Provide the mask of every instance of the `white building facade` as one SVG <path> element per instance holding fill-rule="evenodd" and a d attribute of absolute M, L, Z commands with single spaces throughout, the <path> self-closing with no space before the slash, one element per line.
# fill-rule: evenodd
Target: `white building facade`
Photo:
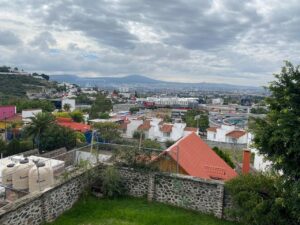
<path fill-rule="evenodd" d="M 26 123 L 30 123 L 31 122 L 31 118 L 35 117 L 38 113 L 42 113 L 42 109 L 29 109 L 25 110 L 22 110 L 22 120 L 26 125 Z"/>
<path fill-rule="evenodd" d="M 253 154 L 254 152 L 254 160 L 253 167 L 258 171 L 266 172 L 266 171 L 270 170 L 272 166 L 272 162 L 268 160 L 267 160 L 265 156 L 259 153 L 259 151 L 255 148 L 253 146 L 253 135 L 254 134 L 250 133 L 248 135 L 248 147 Z"/>
<path fill-rule="evenodd" d="M 247 132 L 246 132 L 243 130 L 237 130 L 235 126 L 225 125 L 221 125 L 221 127 L 211 127 L 207 129 L 207 140 L 219 142 L 229 143 L 246 144 L 247 144 Z"/>
<path fill-rule="evenodd" d="M 150 119 L 143 120 L 141 119 L 129 119 L 126 125 L 126 129 L 123 130 L 123 136 L 129 138 L 133 138 L 133 135 L 135 131 L 143 132 L 145 136 L 146 139 L 156 140 L 160 142 L 172 141 L 176 141 L 183 137 L 188 135 L 192 132 L 198 133 L 196 128 L 189 128 L 188 130 L 185 123 L 163 123 L 163 120 L 159 118 L 152 118 Z"/>

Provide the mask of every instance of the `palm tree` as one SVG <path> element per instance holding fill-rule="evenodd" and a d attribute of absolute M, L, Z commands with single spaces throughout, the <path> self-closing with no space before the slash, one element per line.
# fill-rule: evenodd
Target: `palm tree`
<path fill-rule="evenodd" d="M 31 123 L 26 127 L 26 131 L 27 135 L 32 136 L 33 136 L 33 140 L 37 140 L 38 148 L 39 150 L 40 138 L 41 136 L 45 130 L 55 122 L 55 117 L 50 113 L 38 113 L 36 116 L 31 118 Z"/>

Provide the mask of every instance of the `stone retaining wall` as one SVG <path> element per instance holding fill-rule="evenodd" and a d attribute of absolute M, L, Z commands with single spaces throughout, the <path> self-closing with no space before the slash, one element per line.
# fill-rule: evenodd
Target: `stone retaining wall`
<path fill-rule="evenodd" d="M 125 168 L 119 168 L 122 179 L 124 181 L 125 185 L 128 190 L 128 194 L 136 197 L 147 196 L 148 200 L 152 201 L 156 201 L 173 205 L 205 213 L 212 214 L 220 218 L 223 216 L 224 207 L 224 182 L 204 180 L 188 176 L 178 175 L 174 175 L 141 171 Z"/>
<path fill-rule="evenodd" d="M 6 205 L 0 209 L 0 225 L 40 225 L 46 222 L 50 222 L 54 220 L 65 211 L 71 208 L 78 199 L 83 191 L 86 183 L 86 177 L 83 172 L 75 175 L 69 180 L 58 185 L 51 189 L 47 190 L 42 193 L 29 194 L 24 197 Z"/>
<path fill-rule="evenodd" d="M 223 217 L 223 213 L 225 208 L 230 206 L 230 196 L 225 195 L 223 182 L 202 180 L 187 176 L 158 173 L 127 168 L 119 168 L 120 174 L 129 195 L 137 197 L 146 197 L 150 201 L 156 201 L 202 212 L 212 214 L 220 218 Z M 87 184 L 87 180 L 86 172 L 76 173 L 69 180 L 58 185 L 53 188 L 37 194 L 30 194 L 12 203 L 10 203 L 0 209 L 0 225 L 40 225 L 54 220 L 65 211 L 71 208 L 79 198 Z M 107 165 L 100 165 L 100 170 L 104 169 Z M 95 172 L 99 168 L 94 168 Z"/>

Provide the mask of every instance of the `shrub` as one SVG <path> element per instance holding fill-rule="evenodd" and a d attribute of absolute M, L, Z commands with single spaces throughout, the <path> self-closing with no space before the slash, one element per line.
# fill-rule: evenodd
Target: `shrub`
<path fill-rule="evenodd" d="M 124 186 L 121 180 L 121 178 L 119 172 L 115 167 L 111 166 L 105 168 L 101 175 L 102 187 L 102 191 L 104 195 L 110 198 L 119 196 L 124 195 L 125 191 Z"/>
<path fill-rule="evenodd" d="M 148 149 L 152 149 L 161 150 L 162 148 L 161 144 L 158 142 L 154 140 L 148 139 L 147 139 L 143 141 L 142 146 L 144 148 Z"/>
<path fill-rule="evenodd" d="M 213 147 L 212 149 L 218 154 L 218 156 L 222 158 L 231 168 L 235 168 L 235 165 L 228 154 L 225 152 L 224 152 L 217 147 Z"/>
<path fill-rule="evenodd" d="M 133 136 L 134 139 L 140 139 L 141 134 L 142 135 L 142 139 L 146 138 L 145 137 L 145 136 L 144 132 L 140 131 L 134 131 Z"/>
<path fill-rule="evenodd" d="M 231 195 L 233 201 L 233 205 L 232 209 L 228 210 L 228 216 L 239 221 L 243 224 L 248 225 L 248 224 L 255 225 L 278 225 L 293 224 L 291 218 L 288 214 L 287 208 L 282 197 L 284 190 L 282 183 L 279 177 L 270 175 L 264 175 L 259 173 L 257 174 L 249 174 L 240 176 L 226 183 L 226 187 Z"/>
<path fill-rule="evenodd" d="M 176 142 L 169 140 L 165 142 L 166 147 L 168 148 L 174 144 Z"/>

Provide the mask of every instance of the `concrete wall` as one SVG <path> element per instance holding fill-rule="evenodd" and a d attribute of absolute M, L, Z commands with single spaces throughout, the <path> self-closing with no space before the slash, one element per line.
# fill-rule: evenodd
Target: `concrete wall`
<path fill-rule="evenodd" d="M 220 148 L 227 149 L 235 149 L 242 150 L 246 148 L 247 148 L 247 144 L 238 144 L 237 142 L 237 144 L 222 142 L 218 142 L 205 139 L 203 139 L 211 148 L 215 147 L 215 146 Z"/>

